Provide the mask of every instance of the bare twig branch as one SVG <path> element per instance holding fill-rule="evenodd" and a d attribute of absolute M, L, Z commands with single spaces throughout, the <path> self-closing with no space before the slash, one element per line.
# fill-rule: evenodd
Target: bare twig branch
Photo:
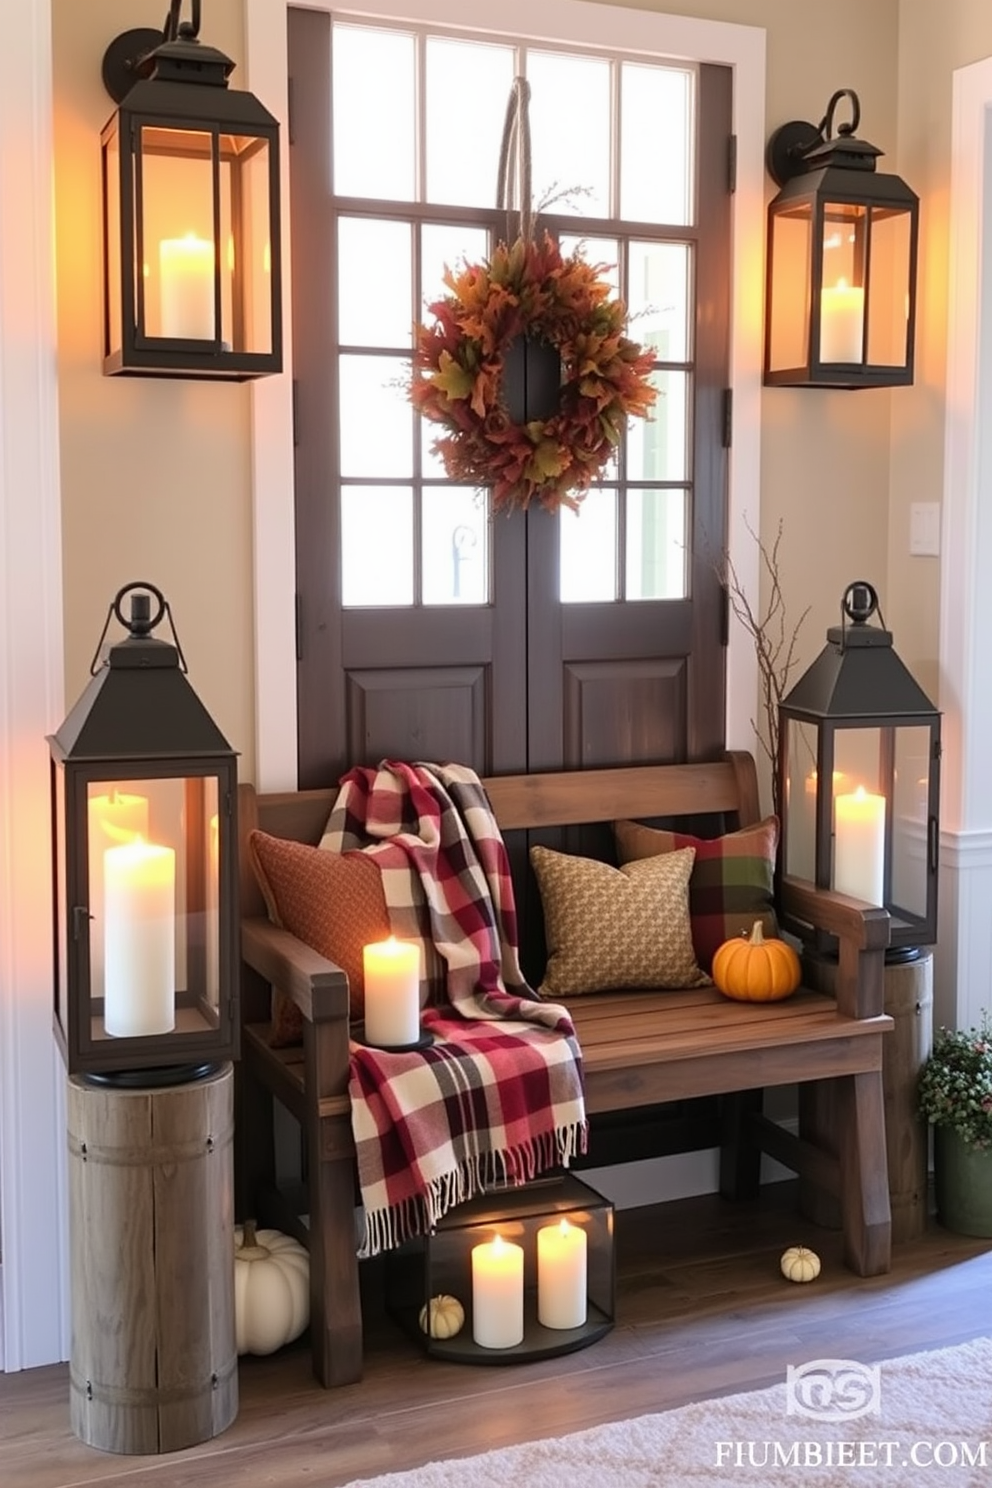
<path fill-rule="evenodd" d="M 797 663 L 796 651 L 799 633 L 811 607 L 805 608 L 792 628 L 788 627 L 780 574 L 780 550 L 784 526 L 780 519 L 774 541 L 769 548 L 745 518 L 747 531 L 758 546 L 762 570 L 767 583 L 767 598 L 763 607 L 756 607 L 744 589 L 730 554 L 724 554 L 722 578 L 733 614 L 753 640 L 758 665 L 760 693 L 760 721 L 750 720 L 757 740 L 770 765 L 774 811 L 781 814 L 777 768 L 780 724 L 779 706 L 787 691 L 789 679 Z"/>

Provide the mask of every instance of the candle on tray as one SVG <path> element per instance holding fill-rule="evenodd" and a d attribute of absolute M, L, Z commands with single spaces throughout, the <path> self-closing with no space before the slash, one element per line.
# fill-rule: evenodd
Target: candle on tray
<path fill-rule="evenodd" d="M 420 1038 L 420 951 L 418 945 L 390 938 L 386 941 L 364 946 L 363 961 L 365 992 L 365 1040 L 372 1045 L 385 1048 L 414 1044 Z"/>
<path fill-rule="evenodd" d="M 214 251 L 212 243 L 189 232 L 183 238 L 162 240 L 158 248 L 161 280 L 161 334 L 165 336 L 192 339 L 213 340 L 215 335 L 214 302 Z"/>
<path fill-rule="evenodd" d="M 841 278 L 835 286 L 821 289 L 820 362 L 857 363 L 862 362 L 864 321 L 864 288 L 851 285 Z"/>
<path fill-rule="evenodd" d="M 104 854 L 105 964 L 104 1026 L 108 1035 L 124 1037 L 166 1033 L 173 1029 L 175 1018 L 175 850 L 139 840 L 109 850 Z"/>
<path fill-rule="evenodd" d="M 523 1296 L 524 1253 L 521 1246 L 505 1240 L 497 1233 L 492 1241 L 477 1245 L 472 1250 L 472 1271 L 473 1339 L 480 1347 L 499 1349 L 514 1347 L 522 1342 L 524 1333 Z"/>
<path fill-rule="evenodd" d="M 543 1326 L 554 1329 L 568 1329 L 584 1326 L 587 1314 L 587 1238 L 584 1230 L 563 1218 L 560 1223 L 542 1227 L 537 1235 L 538 1283 L 538 1320 Z"/>
<path fill-rule="evenodd" d="M 860 785 L 853 793 L 837 796 L 835 800 L 835 826 L 834 889 L 880 907 L 884 900 L 885 797 L 867 792 Z"/>

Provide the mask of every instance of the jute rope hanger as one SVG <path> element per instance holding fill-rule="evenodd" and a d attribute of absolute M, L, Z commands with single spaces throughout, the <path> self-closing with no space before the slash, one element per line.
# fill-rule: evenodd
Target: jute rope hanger
<path fill-rule="evenodd" d="M 506 211 L 506 240 L 509 245 L 517 235 L 527 241 L 532 237 L 533 217 L 531 198 L 531 142 L 528 110 L 531 91 L 527 78 L 518 75 L 513 81 L 505 115 L 498 167 L 497 208 Z M 514 216 L 519 219 L 519 233 L 514 231 Z"/>

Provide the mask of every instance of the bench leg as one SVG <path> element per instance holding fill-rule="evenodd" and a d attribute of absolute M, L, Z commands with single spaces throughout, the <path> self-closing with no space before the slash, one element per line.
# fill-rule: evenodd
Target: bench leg
<path fill-rule="evenodd" d="M 888 1181 L 882 1074 L 880 1070 L 841 1077 L 835 1083 L 839 1131 L 840 1199 L 845 1263 L 858 1275 L 869 1276 L 887 1273 L 891 1266 L 891 1213 Z"/>
<path fill-rule="evenodd" d="M 737 1200 L 754 1199 L 758 1197 L 760 1184 L 761 1149 L 751 1133 L 751 1117 L 762 1114 L 763 1092 L 760 1088 L 727 1094 L 721 1098 L 721 1133 L 719 1190 L 722 1197 Z"/>
<path fill-rule="evenodd" d="M 353 1151 L 349 1148 L 333 1158 L 312 1154 L 309 1167 L 310 1212 L 309 1221 L 311 1346 L 314 1374 L 325 1388 L 358 1382 L 363 1374 L 363 1336 L 355 1226 L 355 1186 L 353 1170 Z M 341 1133 L 344 1146 L 351 1133 Z M 324 1129 L 329 1136 L 330 1122 Z"/>

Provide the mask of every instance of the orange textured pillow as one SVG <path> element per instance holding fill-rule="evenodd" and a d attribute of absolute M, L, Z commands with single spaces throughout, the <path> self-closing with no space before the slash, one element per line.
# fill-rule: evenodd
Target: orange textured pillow
<path fill-rule="evenodd" d="M 391 928 L 379 870 L 374 861 L 360 853 L 339 854 L 253 830 L 249 835 L 249 852 L 272 921 L 342 967 L 349 979 L 351 1018 L 361 1019 L 364 1009 L 363 947 L 388 937 Z M 302 1035 L 302 1014 L 286 993 L 273 989 L 271 1046 L 278 1047 L 300 1042 Z"/>

